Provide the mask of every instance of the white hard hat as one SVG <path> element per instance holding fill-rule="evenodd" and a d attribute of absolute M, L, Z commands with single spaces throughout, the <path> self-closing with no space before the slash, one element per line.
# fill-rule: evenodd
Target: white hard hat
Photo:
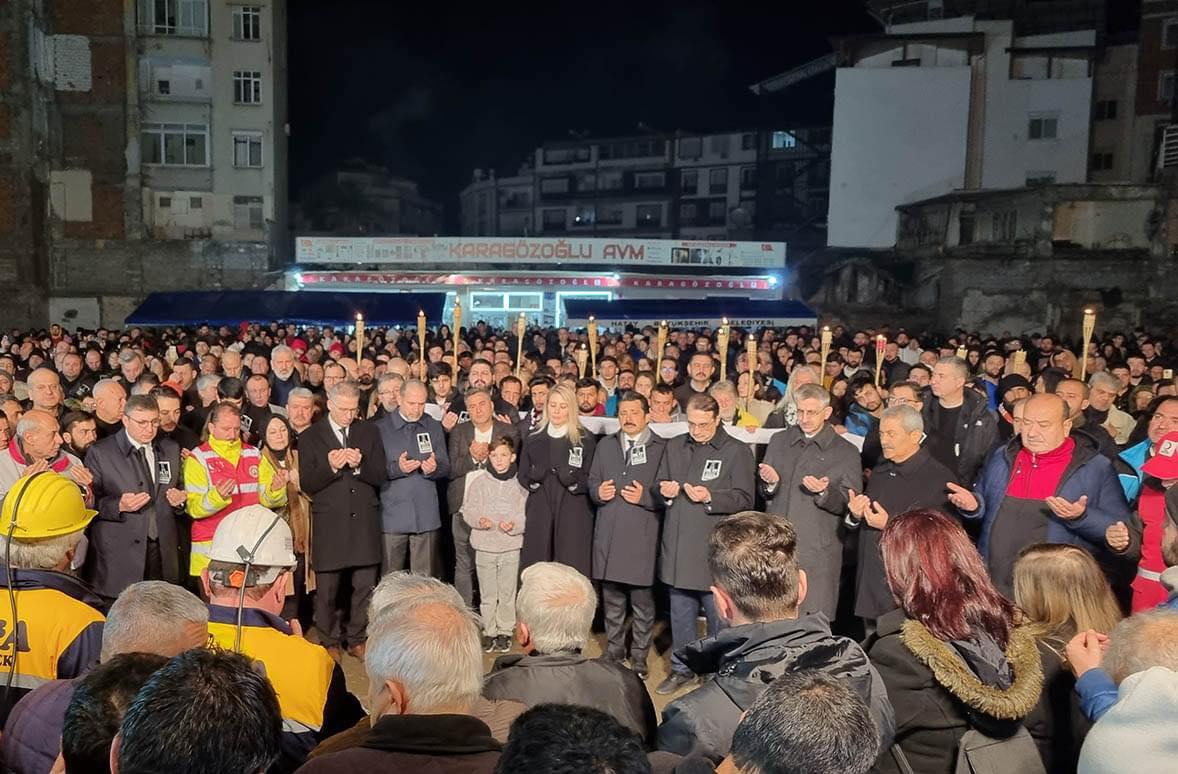
<path fill-rule="evenodd" d="M 296 564 L 291 530 L 285 521 L 271 510 L 260 505 L 249 505 L 236 510 L 227 515 L 217 528 L 210 549 L 209 560 L 241 565 L 248 561 L 257 568 L 293 568 Z M 272 582 L 273 578 L 266 580 L 259 578 L 258 583 Z"/>

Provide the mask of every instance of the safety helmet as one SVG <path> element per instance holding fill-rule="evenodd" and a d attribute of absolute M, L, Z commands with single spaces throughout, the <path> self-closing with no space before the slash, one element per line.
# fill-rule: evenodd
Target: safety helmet
<path fill-rule="evenodd" d="M 251 577 L 243 579 L 246 586 L 270 583 L 276 578 L 281 569 L 294 567 L 296 563 L 291 530 L 285 521 L 273 511 L 260 505 L 249 505 L 233 511 L 224 518 L 216 529 L 210 549 L 209 558 L 214 561 L 244 566 L 248 559 L 253 568 L 268 568 L 272 571 L 260 573 L 251 570 Z M 235 587 L 243 585 L 239 582 L 225 584 Z"/>
<path fill-rule="evenodd" d="M 97 514 L 96 510 L 86 508 L 81 491 L 73 480 L 54 472 L 44 471 L 19 478 L 7 492 L 0 507 L 0 535 L 8 536 L 10 529 L 14 540 L 33 540 L 57 537 L 74 533 L 85 529 Z"/>

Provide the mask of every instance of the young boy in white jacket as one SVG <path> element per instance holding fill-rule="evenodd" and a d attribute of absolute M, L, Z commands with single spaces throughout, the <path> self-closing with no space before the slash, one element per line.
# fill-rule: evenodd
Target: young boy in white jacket
<path fill-rule="evenodd" d="M 464 521 L 471 527 L 470 545 L 475 549 L 475 563 L 481 599 L 480 608 L 484 634 L 482 642 L 485 652 L 509 652 L 516 617 L 515 604 L 520 554 L 525 526 L 525 508 L 528 492 L 518 483 L 514 443 L 508 436 L 492 442 L 489 452 L 489 464 L 485 474 L 473 481 L 464 497 L 462 513 Z"/>

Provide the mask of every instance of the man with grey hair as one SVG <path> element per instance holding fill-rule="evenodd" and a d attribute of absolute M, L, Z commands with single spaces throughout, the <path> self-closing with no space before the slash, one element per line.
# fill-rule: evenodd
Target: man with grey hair
<path fill-rule="evenodd" d="M 401 388 L 405 380 L 399 373 L 386 372 L 378 378 L 376 390 L 379 404 L 373 417 L 374 420 L 379 420 L 393 412 L 398 408 Z"/>
<path fill-rule="evenodd" d="M 445 433 L 441 423 L 423 412 L 429 394 L 424 384 L 416 379 L 402 383 L 398 408 L 374 424 L 380 435 L 388 462 L 387 479 L 381 486 L 381 503 L 384 558 L 382 569 L 386 572 L 408 568 L 416 574 L 435 575 L 438 561 L 437 535 L 441 525 L 438 482 L 447 480 L 450 468 Z"/>
<path fill-rule="evenodd" d="M 1123 446 L 1127 444 L 1137 422 L 1128 414 L 1117 407 L 1115 403 L 1122 386 L 1119 379 L 1107 372 L 1096 372 L 1089 378 L 1089 405 L 1084 411 L 1086 419 L 1093 425 L 1099 425 L 1109 432 L 1118 446 Z"/>
<path fill-rule="evenodd" d="M 1137 614 L 1119 623 L 1107 637 L 1091 630 L 1077 634 L 1066 648 L 1068 662 L 1077 677 L 1076 687 L 1082 712 L 1096 723 L 1085 738 L 1077 771 L 1095 774 L 1127 771 L 1142 772 L 1162 772 L 1172 770 L 1174 750 L 1178 748 L 1178 735 L 1172 723 L 1178 704 L 1178 611 L 1157 610 Z"/>
<path fill-rule="evenodd" d="M 299 770 L 308 774 L 373 771 L 457 771 L 492 774 L 502 746 L 484 723 L 470 713 L 479 697 L 482 680 L 482 657 L 477 620 L 460 600 L 433 594 L 398 599 L 380 611 L 369 625 L 369 644 L 364 662 L 370 685 L 368 702 L 374 722 L 362 745 L 313 758 Z"/>
<path fill-rule="evenodd" d="M 301 386 L 301 379 L 295 366 L 296 356 L 292 348 L 281 343 L 272 349 L 270 355 L 270 367 L 271 371 L 269 378 L 272 394 L 272 400 L 279 405 L 285 405 L 292 390 Z"/>
<path fill-rule="evenodd" d="M 77 457 L 62 448 L 63 443 L 57 418 L 48 412 L 38 409 L 33 409 L 24 413 L 16 424 L 13 441 L 5 448 L 0 448 L 0 498 L 23 476 L 42 471 L 49 470 L 67 476 L 84 488 L 92 483 L 92 475 Z"/>
<path fill-rule="evenodd" d="M 196 379 L 195 386 L 200 404 L 184 415 L 182 422 L 200 437 L 203 433 L 211 407 L 219 401 L 218 390 L 222 377 L 216 374 L 205 374 Z"/>
<path fill-rule="evenodd" d="M 102 633 L 100 662 L 106 662 L 118 655 L 128 653 L 152 653 L 170 658 L 187 650 L 204 646 L 208 638 L 208 609 L 196 596 L 178 586 L 160 581 L 143 581 L 127 587 L 110 608 Z M 64 714 L 73 694 L 77 678 L 55 680 L 42 684 L 19 701 L 10 714 L 4 728 L 4 762 L 7 771 L 22 774 L 50 771 L 59 753 Z"/>
<path fill-rule="evenodd" d="M 930 508 L 952 513 L 946 485 L 957 482 L 954 472 L 934 458 L 922 444 L 924 437 L 924 424 L 920 413 L 906 404 L 885 409 L 880 422 L 880 436 L 883 458 L 872 470 L 865 490 L 857 487 L 848 492 L 848 527 L 859 529 L 855 614 L 863 619 L 869 634 L 874 631 L 876 619 L 896 606 L 887 585 L 879 547 L 881 532 L 890 517 L 913 509 Z"/>
<path fill-rule="evenodd" d="M 145 362 L 143 357 L 138 351 L 128 348 L 121 351 L 118 358 L 120 373 L 113 378 L 121 381 L 128 391 L 133 387 L 145 370 Z"/>
<path fill-rule="evenodd" d="M 859 450 L 834 431 L 829 421 L 832 414 L 829 393 L 818 384 L 802 384 L 793 393 L 797 423 L 772 437 L 758 470 L 759 485 L 766 500 L 766 512 L 788 519 L 798 534 L 798 562 L 809 578 L 809 592 L 801 607 L 801 614 L 821 612 L 833 622 L 837 611 L 843 550 L 840 528 L 849 490 L 858 490 L 863 482 Z"/>
<path fill-rule="evenodd" d="M 299 434 L 299 488 L 311 497 L 312 530 L 310 551 L 316 576 L 315 622 L 323 644 L 336 656 L 345 645 L 357 657 L 363 657 L 369 597 L 379 577 L 382 554 L 382 537 L 378 490 L 388 479 L 388 466 L 380 434 L 373 423 L 359 421 L 359 389 L 354 383 L 342 382 L 330 389 L 326 417 Z"/>
<path fill-rule="evenodd" d="M 596 594 L 589 579 L 571 567 L 553 562 L 539 562 L 523 570 L 517 600 L 517 638 L 524 651 L 521 655 L 506 655 L 497 659 L 483 689 L 484 696 L 494 699 L 514 699 L 530 707 L 550 702 L 588 706 L 608 713 L 652 746 L 657 723 L 654 706 L 642 680 L 637 674 L 619 663 L 601 659 L 589 659 L 583 654 L 596 608 Z"/>
<path fill-rule="evenodd" d="M 290 390 L 286 400 L 286 413 L 292 429 L 296 435 L 300 435 L 310 427 L 315 417 L 315 397 L 311 390 L 304 387 L 296 387 Z"/>
<path fill-rule="evenodd" d="M 923 410 L 924 430 L 928 437 L 926 445 L 933 457 L 954 472 L 961 485 L 968 488 L 972 485 L 987 457 L 996 444 L 998 431 L 995 415 L 989 411 L 988 400 L 973 390 L 964 388 L 970 372 L 968 366 L 960 357 L 941 357 L 934 366 L 930 386 L 932 397 L 924 402 Z"/>

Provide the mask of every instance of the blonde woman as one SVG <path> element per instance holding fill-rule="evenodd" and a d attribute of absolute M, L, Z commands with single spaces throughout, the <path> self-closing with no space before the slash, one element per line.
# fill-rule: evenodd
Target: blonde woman
<path fill-rule="evenodd" d="M 1038 705 L 1027 719 L 1026 726 L 1036 740 L 1047 772 L 1075 772 L 1081 746 L 1090 724 L 1080 712 L 1074 678 L 1066 663 L 1064 647 L 1077 632 L 1092 629 L 1107 635 L 1121 618 L 1121 611 L 1101 568 L 1087 551 L 1067 544 L 1037 544 L 1022 550 L 1014 569 L 1014 597 L 1026 624 L 1036 637 L 1043 665 L 1044 687 Z"/>
<path fill-rule="evenodd" d="M 592 434 L 584 431 L 578 419 L 574 390 L 562 382 L 549 391 L 540 424 L 526 439 L 519 461 L 519 481 L 529 493 L 525 510 L 527 526 L 520 557 L 521 569 L 538 562 L 555 561 L 573 567 L 586 576 L 590 575 L 594 524 L 594 516 L 588 496 L 588 474 L 595 446 Z"/>

